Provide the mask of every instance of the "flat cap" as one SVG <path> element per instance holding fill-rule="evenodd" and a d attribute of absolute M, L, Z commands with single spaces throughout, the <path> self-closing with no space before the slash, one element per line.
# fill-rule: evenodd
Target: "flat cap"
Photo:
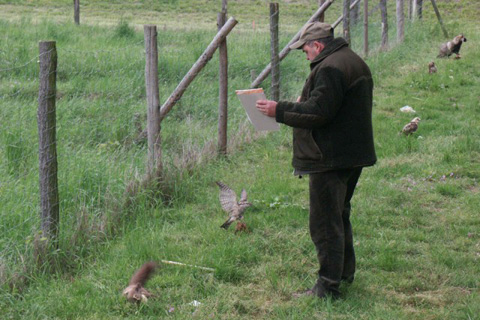
<path fill-rule="evenodd" d="M 290 49 L 301 49 L 306 42 L 310 41 L 328 37 L 333 35 L 333 29 L 331 25 L 326 23 L 315 21 L 317 22 L 311 22 L 305 25 L 302 30 L 298 41 L 289 46 Z"/>

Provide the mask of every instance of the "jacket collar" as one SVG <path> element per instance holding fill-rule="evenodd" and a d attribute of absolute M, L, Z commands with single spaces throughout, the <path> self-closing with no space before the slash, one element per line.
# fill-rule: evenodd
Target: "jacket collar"
<path fill-rule="evenodd" d="M 346 46 L 348 46 L 348 44 L 344 38 L 339 37 L 337 38 L 336 38 L 325 47 L 322 52 L 319 53 L 313 60 L 310 65 L 310 68 L 313 69 L 316 65 L 322 61 L 327 57 L 333 53 Z"/>

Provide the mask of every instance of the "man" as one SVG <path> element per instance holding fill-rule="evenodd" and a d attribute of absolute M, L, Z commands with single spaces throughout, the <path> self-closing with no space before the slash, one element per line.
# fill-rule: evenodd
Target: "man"
<path fill-rule="evenodd" d="M 341 280 L 351 283 L 354 279 L 355 267 L 355 258 L 350 220 L 350 202 L 363 167 L 373 165 L 376 161 L 371 117 L 373 82 L 370 70 L 364 61 L 348 47 L 347 42 L 342 38 L 333 38 L 333 28 L 328 24 L 319 22 L 308 23 L 303 29 L 299 40 L 290 46 L 291 49 L 302 49 L 310 63 L 311 72 L 306 81 L 301 95 L 296 102 L 261 100 L 257 101 L 256 108 L 265 115 L 276 118 L 277 122 L 293 127 L 293 165 L 296 175 L 309 175 L 310 210 L 309 225 L 311 238 L 315 245 L 320 266 L 317 283 L 306 294 L 324 298 L 329 295 L 336 299 L 339 295 L 339 288 Z"/>

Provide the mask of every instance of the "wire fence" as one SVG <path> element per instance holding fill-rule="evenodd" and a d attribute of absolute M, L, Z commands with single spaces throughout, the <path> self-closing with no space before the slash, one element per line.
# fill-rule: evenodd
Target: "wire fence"
<path fill-rule="evenodd" d="M 145 68 L 145 49 L 143 40 L 129 39 L 126 44 L 107 49 L 95 42 L 88 46 L 58 46 L 58 64 L 56 72 L 56 126 L 44 128 L 45 133 L 56 128 L 56 145 L 58 156 L 58 182 L 61 238 L 64 242 L 68 241 L 81 213 L 85 210 L 103 220 L 101 216 L 118 204 L 131 180 L 139 179 L 145 171 L 147 148 L 145 133 L 146 125 Z M 39 62 L 41 58 L 36 47 L 28 46 L 28 53 L 21 58 L 3 51 L 0 66 L 0 123 L 2 128 L 0 136 L 0 192 L 1 196 L 0 257 L 18 258 L 18 251 L 24 251 L 29 238 L 40 231 L 39 162 L 39 135 L 37 123 L 37 113 L 39 102 Z M 162 145 L 165 161 L 172 170 L 190 168 L 212 156 L 215 146 L 217 128 L 218 90 L 218 60 L 215 56 L 210 63 L 202 70 L 162 125 Z M 159 42 L 159 73 L 161 103 L 165 100 L 198 57 L 214 31 L 193 33 L 185 43 L 202 38 L 202 42 L 189 50 L 176 45 L 180 39 L 165 33 Z M 230 111 L 230 131 L 245 130 L 242 134 L 252 134 L 250 129 L 244 127 L 245 115 L 240 113 L 239 105 L 233 101 Z M 232 93 L 237 86 L 247 87 L 250 80 L 250 70 L 246 69 L 233 76 L 237 79 L 228 88 Z M 235 98 L 230 94 L 229 99 Z"/>
<path fill-rule="evenodd" d="M 58 182 L 61 242 L 73 245 L 87 217 L 90 222 L 96 221 L 98 232 L 105 232 L 108 217 L 122 206 L 126 190 L 132 180 L 139 180 L 145 172 L 147 151 L 146 126 L 145 49 L 142 35 L 136 34 L 126 26 L 119 25 L 112 34 L 102 35 L 99 27 L 89 29 L 90 34 L 83 38 L 76 34 L 59 33 L 61 40 L 57 44 L 58 62 L 56 73 L 56 147 L 58 159 Z M 39 103 L 39 62 L 42 57 L 35 41 L 19 40 L 14 50 L 0 50 L 0 220 L 0 260 L 17 260 L 20 252 L 28 251 L 32 237 L 39 233 L 41 224 L 40 205 L 37 111 Z M 162 123 L 162 151 L 167 170 L 179 172 L 191 170 L 197 165 L 214 157 L 217 134 L 219 61 L 217 53 L 199 74 Z M 258 74 L 270 61 L 270 39 L 268 34 L 258 32 L 253 23 L 251 29 L 228 35 L 229 70 L 228 95 L 228 148 L 232 149 L 250 139 L 254 134 L 235 95 L 235 89 L 250 88 L 252 70 Z M 164 102 L 201 54 L 216 32 L 214 26 L 211 31 L 199 30 L 180 35 L 174 30 L 162 30 L 158 35 L 160 103 Z M 295 100 L 308 72 L 303 59 L 292 58 L 280 66 L 280 99 Z M 361 52 L 361 22 L 352 26 L 352 40 L 355 51 Z M 380 22 L 370 22 L 372 47 L 380 47 Z M 279 38 L 281 48 L 296 34 L 282 29 L 280 7 Z M 172 190 L 179 197 L 189 197 L 185 189 Z M 262 83 L 268 96 L 270 92 L 270 78 Z M 47 34 L 53 25 L 47 24 L 37 32 Z M 282 77 L 289 77 L 289 87 L 282 85 Z M 357 21 L 363 21 L 361 9 Z M 175 174 L 180 180 L 188 177 Z"/>

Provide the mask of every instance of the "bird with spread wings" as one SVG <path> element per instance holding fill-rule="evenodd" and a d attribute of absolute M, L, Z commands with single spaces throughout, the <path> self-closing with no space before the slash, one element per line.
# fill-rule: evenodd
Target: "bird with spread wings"
<path fill-rule="evenodd" d="M 235 192 L 228 186 L 221 182 L 217 181 L 216 184 L 220 187 L 220 192 L 219 199 L 223 210 L 229 214 L 227 221 L 220 227 L 227 229 L 234 221 L 243 219 L 243 214 L 246 208 L 253 205 L 247 201 L 247 193 L 244 188 L 241 193 L 240 199 L 241 200 L 237 201 L 237 196 Z"/>

